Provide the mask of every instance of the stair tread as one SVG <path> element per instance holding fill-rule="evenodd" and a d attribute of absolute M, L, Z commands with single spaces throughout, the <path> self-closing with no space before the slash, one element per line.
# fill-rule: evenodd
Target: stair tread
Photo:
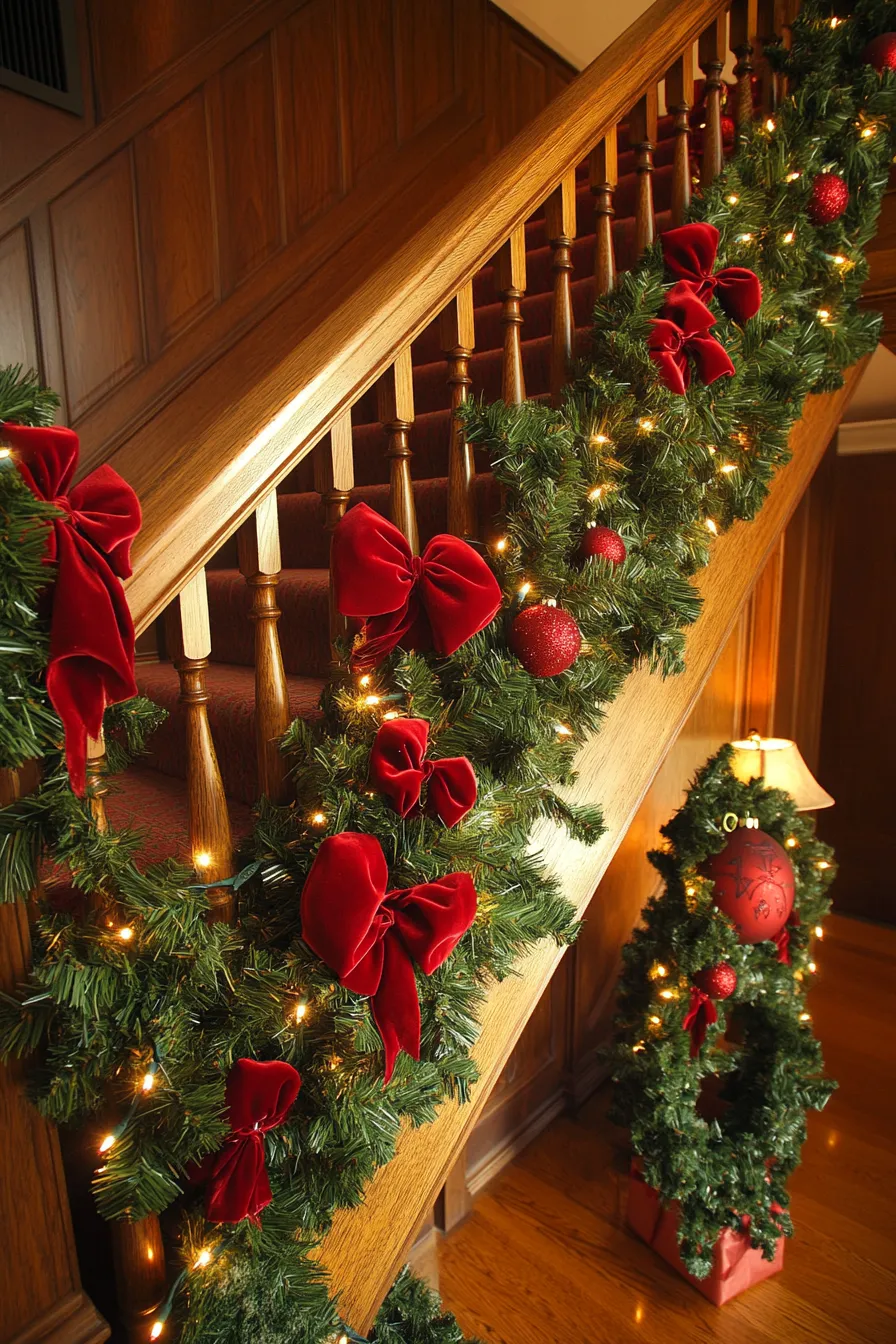
<path fill-rule="evenodd" d="M 135 830 L 141 837 L 139 857 L 141 863 L 148 865 L 171 857 L 190 866 L 191 856 L 187 823 L 188 810 L 186 781 L 160 772 L 144 764 L 135 764 L 124 775 L 115 777 L 106 800 L 106 813 L 115 828 Z M 234 841 L 250 833 L 252 826 L 251 809 L 242 803 L 228 798 L 228 809 Z"/>

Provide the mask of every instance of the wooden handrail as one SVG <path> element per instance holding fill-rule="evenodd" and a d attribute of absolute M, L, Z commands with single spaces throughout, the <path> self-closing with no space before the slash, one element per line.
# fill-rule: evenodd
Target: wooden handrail
<path fill-rule="evenodd" d="M 576 761 L 577 782 L 567 795 L 575 803 L 602 801 L 606 831 L 596 846 L 584 847 L 551 823 L 541 823 L 532 843 L 552 871 L 563 874 L 563 892 L 583 914 L 666 754 L 691 711 L 754 583 L 792 514 L 841 419 L 868 359 L 851 368 L 841 391 L 809 398 L 803 416 L 790 434 L 791 462 L 776 475 L 764 506 L 753 523 L 739 523 L 714 544 L 711 564 L 697 577 L 704 604 L 700 619 L 688 635 L 686 671 L 666 680 L 643 667 L 630 675 L 620 696 L 609 709 L 600 730 L 583 744 Z M 367 1189 L 363 1206 L 339 1212 L 318 1253 L 338 1294 L 342 1318 L 361 1334 L 368 1330 L 379 1304 L 413 1242 L 418 1227 L 458 1157 L 532 1011 L 563 956 L 563 950 L 543 942 L 516 967 L 516 974 L 492 988 L 480 1015 L 481 1033 L 473 1052 L 481 1077 L 468 1104 L 445 1102 L 433 1123 L 402 1132 L 394 1160 L 380 1169 Z"/>
<path fill-rule="evenodd" d="M 398 354 L 443 308 L 543 201 L 567 172 L 581 162 L 682 52 L 726 9 L 726 0 L 658 0 L 473 179 L 465 193 L 455 198 L 309 332 L 307 311 L 289 299 L 111 454 L 109 461 L 138 490 L 145 521 L 134 548 L 134 574 L 127 591 L 137 631 L 145 629 L 360 395 L 389 368 Z"/>

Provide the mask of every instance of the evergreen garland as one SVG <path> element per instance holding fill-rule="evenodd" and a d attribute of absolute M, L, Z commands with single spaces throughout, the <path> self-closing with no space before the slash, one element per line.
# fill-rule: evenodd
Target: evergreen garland
<path fill-rule="evenodd" d="M 814 823 L 784 792 L 738 781 L 730 771 L 731 747 L 727 746 L 699 771 L 683 807 L 662 831 L 668 847 L 649 856 L 663 880 L 663 891 L 648 901 L 639 926 L 624 950 L 613 1056 L 615 1089 L 611 1118 L 630 1128 L 634 1151 L 643 1159 L 644 1179 L 666 1200 L 678 1200 L 681 1255 L 691 1273 L 703 1278 L 712 1268 L 714 1246 L 723 1227 L 741 1231 L 743 1215 L 750 1216 L 750 1239 L 771 1260 L 781 1235 L 793 1235 L 785 1182 L 798 1163 L 806 1131 L 805 1110 L 823 1108 L 835 1085 L 824 1076 L 820 1045 L 813 1034 L 805 997 L 812 973 L 811 942 L 830 906 L 828 890 L 836 871 L 831 850 L 816 839 Z M 701 865 L 731 839 L 722 823 L 727 814 L 758 820 L 758 828 L 785 846 L 796 874 L 795 921 L 788 925 L 790 962 L 779 961 L 775 942 L 740 944 L 732 923 L 712 902 L 712 882 L 702 875 Z M 693 976 L 720 963 L 732 966 L 738 980 L 733 994 L 715 1004 L 720 1016 L 694 1058 L 690 1056 L 690 1034 L 683 1028 Z M 706 1119 L 700 1112 L 701 1083 L 715 1074 L 725 1079 L 720 1099 L 731 1104 L 716 1118 Z M 723 1039 L 730 1020 L 743 1032 L 741 1045 Z"/>
<path fill-rule="evenodd" d="M 892 3 L 860 0 L 849 21 L 832 30 L 829 5 L 812 0 L 795 23 L 792 51 L 773 54 L 794 90 L 770 123 L 752 127 L 723 176 L 694 203 L 692 215 L 720 229 L 719 264 L 745 263 L 761 276 L 765 298 L 759 315 L 740 328 L 712 305 L 737 375 L 678 397 L 661 386 L 645 343 L 668 286 L 658 243 L 596 308 L 594 349 L 559 408 L 467 405 L 467 435 L 487 448 L 506 500 L 505 535 L 491 550 L 507 599 L 504 615 L 446 659 L 396 652 L 362 685 L 343 670 L 326 691 L 319 723 L 293 723 L 284 745 L 292 760 L 297 802 L 282 809 L 262 800 L 236 889 L 239 918 L 233 927 L 207 924 L 208 900 L 195 875 L 171 862 L 142 871 L 134 859 L 139 836 L 98 831 L 64 780 L 59 728 L 40 685 L 47 638 L 39 616 L 41 510 L 8 467 L 0 469 L 3 631 L 12 660 L 0 672 L 27 706 L 26 719 L 0 717 L 3 764 L 42 757 L 41 786 L 0 813 L 0 892 L 7 900 L 29 893 L 46 858 L 67 874 L 37 925 L 32 979 L 17 998 L 0 1001 L 0 1054 L 13 1057 L 40 1048 L 34 1095 L 43 1114 L 56 1121 L 80 1121 L 88 1144 L 114 1134 L 94 1184 L 100 1209 L 109 1219 L 170 1210 L 185 1275 L 171 1304 L 185 1339 L 237 1344 L 261 1338 L 318 1344 L 338 1322 L 319 1274 L 306 1256 L 337 1208 L 358 1203 L 375 1168 L 390 1159 L 402 1119 L 424 1124 L 448 1095 L 464 1099 L 475 1078 L 476 1012 L 491 978 L 508 974 L 519 954 L 546 935 L 565 943 L 575 935 L 575 913 L 528 844 L 534 822 L 548 816 L 586 843 L 601 835 L 598 808 L 569 806 L 558 790 L 572 781 L 577 740 L 594 729 L 633 665 L 642 661 L 666 675 L 682 668 L 685 628 L 700 612 L 692 576 L 708 558 L 713 536 L 759 509 L 807 393 L 839 386 L 843 369 L 874 347 L 880 322 L 856 307 L 889 166 L 896 78 L 860 64 L 864 43 L 893 24 Z M 345 830 L 363 830 L 381 840 L 395 888 L 461 868 L 474 875 L 480 915 L 454 955 L 433 976 L 418 978 L 423 1022 L 421 1061 L 400 1056 L 393 1083 L 382 1087 L 380 1043 L 364 999 L 340 987 L 300 940 L 299 894 L 322 837 Z M 274 1201 L 256 1225 L 225 1229 L 205 1226 L 189 1176 L 192 1164 L 217 1148 L 224 1134 L 224 1081 L 231 1063 L 242 1056 L 293 1062 L 304 1082 L 288 1121 L 265 1136 Z M 479 777 L 479 801 L 462 826 L 449 832 L 426 817 L 403 821 L 365 787 L 370 747 L 385 706 L 430 720 L 432 756 L 468 755 Z M 508 650 L 507 630 L 524 602 L 554 599 L 575 617 L 585 639 L 579 659 L 560 677 L 533 679 Z M 812 176 L 833 165 L 850 185 L 850 206 L 838 223 L 816 228 L 804 213 Z M 118 766 L 139 749 L 155 709 L 132 701 L 109 718 Z M 584 527 L 592 520 L 611 525 L 623 536 L 629 555 L 621 565 L 575 559 Z M 48 414 L 37 385 L 12 374 L 0 383 L 1 417 L 28 421 Z M 198 1249 L 215 1246 L 212 1264 L 194 1273 Z"/>

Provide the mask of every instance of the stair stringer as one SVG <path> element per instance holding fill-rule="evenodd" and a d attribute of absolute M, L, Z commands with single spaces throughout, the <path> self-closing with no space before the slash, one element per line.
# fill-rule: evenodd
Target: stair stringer
<path fill-rule="evenodd" d="M 586 848 L 546 821 L 535 834 L 532 847 L 543 855 L 550 870 L 562 876 L 564 893 L 583 914 L 650 785 L 688 717 L 766 561 L 796 507 L 844 413 L 865 366 L 866 359 L 849 370 L 842 390 L 810 398 L 790 437 L 792 460 L 777 473 L 763 508 L 752 523 L 738 523 L 714 544 L 711 564 L 697 577 L 704 610 L 687 638 L 687 671 L 665 680 L 643 668 L 634 672 L 609 710 L 600 731 L 584 743 L 576 760 L 577 782 L 567 793 L 572 801 L 600 801 L 607 830 L 597 845 Z M 344 1320 L 357 1332 L 366 1333 L 440 1188 L 483 1109 L 517 1040 L 563 955 L 563 949 L 543 943 L 520 961 L 516 974 L 491 988 L 481 1015 L 481 1033 L 474 1052 L 481 1077 L 468 1104 L 444 1103 L 434 1123 L 402 1132 L 394 1160 L 379 1170 L 367 1189 L 363 1206 L 339 1212 L 317 1255 L 330 1274 Z"/>

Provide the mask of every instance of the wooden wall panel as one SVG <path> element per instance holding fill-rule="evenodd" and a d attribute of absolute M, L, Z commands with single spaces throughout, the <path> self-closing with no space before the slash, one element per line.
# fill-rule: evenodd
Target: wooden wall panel
<path fill-rule="evenodd" d="M 135 153 L 142 270 L 144 277 L 148 354 L 155 359 L 166 346 L 214 304 L 217 290 L 216 231 L 214 226 L 205 101 L 200 89 L 147 129 L 136 141 Z"/>
<path fill-rule="evenodd" d="M 456 90 L 455 50 L 454 35 L 456 23 L 455 11 L 460 0 L 447 5 L 441 0 L 396 0 L 396 48 L 397 52 L 399 136 L 403 141 L 421 129 L 449 104 Z"/>
<path fill-rule="evenodd" d="M 362 170 L 382 157 L 397 141 L 397 105 L 392 0 L 366 0 L 362 6 L 353 6 L 350 0 L 341 0 L 343 17 L 350 10 L 351 20 L 341 22 L 343 74 L 342 84 L 347 102 L 348 154 L 352 183 Z"/>
<path fill-rule="evenodd" d="M 345 192 L 345 182 L 336 11 L 330 0 L 313 0 L 291 17 L 277 34 L 278 94 L 283 140 L 284 183 L 288 234 L 294 237 L 299 225 L 316 217 Z"/>
<path fill-rule="evenodd" d="M 51 204 L 51 215 L 61 330 L 70 414 L 75 421 L 96 400 L 136 371 L 144 363 L 140 288 L 135 230 L 134 192 L 130 151 L 123 150 L 101 165 Z"/>
<path fill-rule="evenodd" d="M 235 289 L 277 251 L 283 242 L 281 211 L 279 153 L 274 95 L 273 62 L 270 38 L 264 38 L 221 72 L 214 101 L 215 153 L 219 230 L 225 293 Z"/>
<path fill-rule="evenodd" d="M 27 233 L 24 226 L 20 226 L 0 241 L 0 312 L 2 316 L 0 323 L 0 365 L 21 363 L 25 368 L 39 368 L 38 343 L 32 290 L 31 271 Z"/>

